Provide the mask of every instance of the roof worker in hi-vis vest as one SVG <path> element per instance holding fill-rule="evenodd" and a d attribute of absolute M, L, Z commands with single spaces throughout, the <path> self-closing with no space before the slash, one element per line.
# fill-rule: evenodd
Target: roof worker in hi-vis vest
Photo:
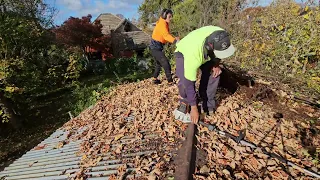
<path fill-rule="evenodd" d="M 169 9 L 165 9 L 161 11 L 161 16 L 157 22 L 152 34 L 152 37 L 150 47 L 151 53 L 155 60 L 155 68 L 153 76 L 153 81 L 156 85 L 161 83 L 158 77 L 160 73 L 161 69 L 161 67 L 163 67 L 165 72 L 166 78 L 169 83 L 169 84 L 173 84 L 173 79 L 171 73 L 171 67 L 168 60 L 163 51 L 164 45 L 168 42 L 174 44 L 179 41 L 179 37 L 173 37 L 169 32 L 169 24 L 173 16 L 173 12 Z"/>
<path fill-rule="evenodd" d="M 179 93 L 181 97 L 179 107 L 173 111 L 176 119 L 189 124 L 190 122 L 197 123 L 199 119 L 199 114 L 198 105 L 195 87 L 195 83 L 197 78 L 197 72 L 199 68 L 201 71 L 201 76 L 199 88 L 199 94 L 202 101 L 202 110 L 209 115 L 215 112 L 216 107 L 215 96 L 219 82 L 221 71 L 219 64 L 221 59 L 227 58 L 233 55 L 236 49 L 231 43 L 229 34 L 222 28 L 215 26 L 205 26 L 191 32 L 178 43 L 174 54 L 176 61 L 176 74 L 179 79 L 178 85 Z"/>

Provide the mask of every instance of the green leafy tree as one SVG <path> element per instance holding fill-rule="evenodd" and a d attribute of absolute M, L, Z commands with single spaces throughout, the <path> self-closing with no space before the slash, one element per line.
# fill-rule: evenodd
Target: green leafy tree
<path fill-rule="evenodd" d="M 153 23 L 157 20 L 158 20 L 161 10 L 165 8 L 169 9 L 173 9 L 174 7 L 175 6 L 180 3 L 184 1 L 182 0 L 146 0 L 140 5 L 138 10 L 141 16 L 140 18 L 144 27 L 146 27 L 148 24 Z"/>
<path fill-rule="evenodd" d="M 0 0 L 0 69 L 1 89 L 0 93 L 1 101 L 1 108 L 5 115 L 3 116 L 3 121 L 7 121 L 15 116 L 14 109 L 17 105 L 18 98 L 22 95 L 34 92 L 41 86 L 43 81 L 44 81 L 43 76 L 47 71 L 47 67 L 49 66 L 48 50 L 50 50 L 53 37 L 51 33 L 47 29 L 52 23 L 52 17 L 54 13 L 54 9 L 52 9 L 40 0 L 36 1 L 32 0 L 21 1 L 17 0 Z"/>
<path fill-rule="evenodd" d="M 320 50 L 319 45 L 320 38 L 319 24 L 320 20 L 319 11 L 319 7 L 311 6 L 306 5 L 302 6 L 293 1 L 278 0 L 269 6 L 259 11 L 251 18 L 251 22 L 237 27 L 236 36 L 239 40 L 236 41 L 240 53 L 237 54 L 238 60 L 242 62 L 242 66 L 252 70 L 259 70 L 283 80 L 290 82 L 291 86 L 298 89 L 309 88 L 309 92 L 320 94 L 319 79 L 320 74 L 319 61 L 319 54 Z"/>

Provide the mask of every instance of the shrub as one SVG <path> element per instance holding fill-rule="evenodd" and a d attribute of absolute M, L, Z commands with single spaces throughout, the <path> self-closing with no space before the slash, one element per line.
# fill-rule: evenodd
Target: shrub
<path fill-rule="evenodd" d="M 316 81 L 320 74 L 319 64 L 320 50 L 319 44 L 320 38 L 320 33 L 319 26 L 320 18 L 319 7 L 312 7 L 307 6 L 303 8 L 293 1 L 277 1 L 265 8 L 240 27 L 237 27 L 238 31 L 234 31 L 233 35 L 238 51 L 236 55 L 236 60 L 241 62 L 243 67 L 255 70 L 260 70 L 277 77 L 279 79 L 289 79 L 297 85 L 307 85 L 314 91 L 320 93 L 319 88 Z"/>
<path fill-rule="evenodd" d="M 138 65 L 137 60 L 136 62 L 134 58 L 115 58 L 106 62 L 106 70 L 108 74 L 113 74 L 114 72 L 118 74 L 123 74 L 132 73 L 138 70 Z"/>

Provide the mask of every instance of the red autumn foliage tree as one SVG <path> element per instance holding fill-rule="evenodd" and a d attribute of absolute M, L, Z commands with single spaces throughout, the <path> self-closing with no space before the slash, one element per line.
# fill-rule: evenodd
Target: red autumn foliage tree
<path fill-rule="evenodd" d="M 102 51 L 108 50 L 110 46 L 110 38 L 102 33 L 102 25 L 99 20 L 92 22 L 91 21 L 92 16 L 90 14 L 81 18 L 71 17 L 67 20 L 60 26 L 57 27 L 53 30 L 56 36 L 57 43 L 64 45 L 69 48 L 73 47 L 77 47 L 81 48 L 86 53 L 86 48 L 90 48 Z"/>

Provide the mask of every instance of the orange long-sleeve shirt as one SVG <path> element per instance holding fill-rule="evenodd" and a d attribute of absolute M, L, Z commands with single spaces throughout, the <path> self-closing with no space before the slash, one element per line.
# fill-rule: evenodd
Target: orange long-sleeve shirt
<path fill-rule="evenodd" d="M 167 22 L 161 17 L 160 18 L 157 22 L 152 34 L 152 39 L 153 39 L 164 44 L 167 42 L 173 43 L 175 40 L 175 39 L 169 32 L 169 26 Z"/>

